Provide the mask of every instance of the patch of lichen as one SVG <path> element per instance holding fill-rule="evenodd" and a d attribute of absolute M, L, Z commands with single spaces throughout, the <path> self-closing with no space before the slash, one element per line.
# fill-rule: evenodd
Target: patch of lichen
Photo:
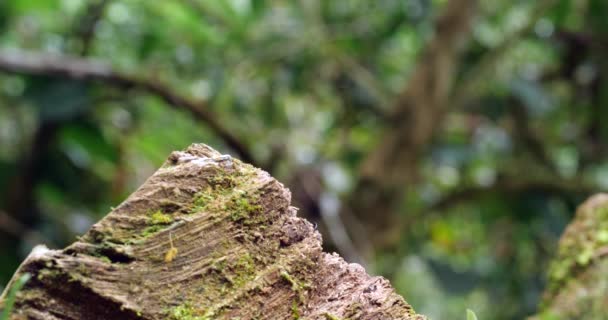
<path fill-rule="evenodd" d="M 235 309 L 242 308 L 241 303 L 246 301 L 250 295 L 254 295 L 265 285 L 263 280 L 255 280 L 260 276 L 259 272 L 267 267 L 268 261 L 274 260 L 263 253 L 268 249 L 261 234 L 254 235 L 250 230 L 241 230 L 260 226 L 260 230 L 267 217 L 263 213 L 261 191 L 264 180 L 260 178 L 258 169 L 235 160 L 232 168 L 214 168 L 205 179 L 206 183 L 193 197 L 189 206 L 184 208 L 177 215 L 183 214 L 186 220 L 197 219 L 208 219 L 217 223 L 217 228 L 223 228 L 227 223 L 231 230 L 235 230 L 235 237 L 227 237 L 213 247 L 212 252 L 208 253 L 208 268 L 200 278 L 189 280 L 191 290 L 180 292 L 181 301 L 195 301 L 197 304 L 181 304 L 166 310 L 166 318 L 177 320 L 195 320 L 220 319 Z M 297 291 L 303 291 L 307 284 L 295 278 L 293 283 L 297 283 Z M 166 301 L 169 306 L 179 301 Z M 148 233 L 153 234 L 158 230 L 152 229 Z M 246 248 L 236 252 L 233 248 Z M 300 305 L 299 298 L 295 306 Z M 273 245 L 272 252 L 276 249 Z M 145 229 L 156 226 L 152 225 Z"/>
<path fill-rule="evenodd" d="M 163 213 L 161 210 L 157 210 L 150 214 L 148 224 L 151 225 L 160 225 L 169 224 L 173 222 L 173 218 L 171 215 Z"/>
<path fill-rule="evenodd" d="M 284 269 L 279 272 L 280 277 L 291 286 L 291 290 L 295 293 L 295 299 L 292 303 L 291 311 L 293 319 L 300 319 L 300 312 L 299 307 L 305 303 L 306 297 L 306 290 L 310 289 L 310 285 L 305 281 L 300 279 L 293 274 L 292 274 L 287 270 Z"/>
<path fill-rule="evenodd" d="M 286 283 L 293 292 L 295 297 L 292 302 L 293 309 L 291 311 L 301 315 L 301 309 L 304 305 L 310 285 L 306 280 L 312 269 L 314 264 L 300 261 L 296 265 L 292 265 L 291 260 L 281 261 L 270 259 L 275 266 L 268 270 L 268 257 L 264 249 L 260 250 L 254 246 L 245 245 L 249 251 L 234 252 L 233 248 L 244 245 L 235 239 L 224 239 L 215 252 L 209 255 L 212 261 L 208 270 L 203 277 L 191 284 L 193 289 L 184 295 L 190 301 L 196 301 L 198 306 L 213 306 L 204 311 L 214 319 L 223 319 L 222 316 L 227 316 L 227 319 L 232 319 L 228 315 L 236 309 L 245 307 L 242 303 L 248 303 L 248 297 L 259 295 L 262 289 L 273 284 L 277 279 L 274 275 L 278 275 L 278 283 Z M 264 269 L 264 273 L 259 273 Z M 205 314 L 199 312 L 198 315 Z"/>
<path fill-rule="evenodd" d="M 196 194 L 193 200 L 190 213 L 205 212 L 213 214 L 228 214 L 231 219 L 236 222 L 242 222 L 248 224 L 248 220 L 262 209 L 259 203 L 259 196 L 253 191 L 249 191 L 252 187 L 252 179 L 256 174 L 254 170 L 250 168 L 246 170 L 218 170 L 212 177 L 208 178 L 209 185 L 201 191 Z"/>
<path fill-rule="evenodd" d="M 293 291 L 299 294 L 304 290 L 308 289 L 310 286 L 309 284 L 303 281 L 301 281 L 295 277 L 291 275 L 288 271 L 284 270 L 281 270 L 280 273 L 281 278 L 290 284 Z"/>
<path fill-rule="evenodd" d="M 112 262 L 110 258 L 99 251 L 92 251 L 94 252 L 90 252 L 90 255 L 94 257 L 96 257 L 104 263 L 111 264 Z"/>
<path fill-rule="evenodd" d="M 173 320 L 211 320 L 210 315 L 204 314 L 199 311 L 194 309 L 190 303 L 185 303 L 178 306 L 171 308 L 168 312 L 168 319 Z"/>
<path fill-rule="evenodd" d="M 246 191 L 239 191 L 227 202 L 226 209 L 230 211 L 230 216 L 233 221 L 243 221 L 247 224 L 252 223 L 247 221 L 249 219 L 255 214 L 260 212 L 261 206 L 258 204 L 259 200 L 258 196 L 255 194 L 250 194 Z"/>
<path fill-rule="evenodd" d="M 61 271 L 57 270 L 58 269 L 46 268 L 42 268 L 37 272 L 36 276 L 37 280 L 42 281 L 43 281 L 50 278 L 51 279 L 57 278 L 57 277 L 61 276 Z"/>
<path fill-rule="evenodd" d="M 557 257 L 552 263 L 549 269 L 549 276 L 548 295 L 546 299 L 551 297 L 568 282 L 574 280 L 577 274 L 584 269 L 594 261 L 597 251 L 601 248 L 608 246 L 608 203 L 598 207 L 584 208 L 585 211 L 578 215 L 568 228 L 563 238 L 561 239 Z"/>
<path fill-rule="evenodd" d="M 127 240 L 122 240 L 127 238 L 121 230 L 117 230 L 110 228 L 98 229 L 92 229 L 84 236 L 80 238 L 80 240 L 91 243 L 107 245 L 114 244 L 124 244 Z"/>
<path fill-rule="evenodd" d="M 137 238 L 144 239 L 149 237 L 165 228 L 174 221 L 173 216 L 164 212 L 160 210 L 156 210 L 148 214 L 147 225 L 141 232 Z M 132 243 L 133 241 L 128 242 Z"/>
<path fill-rule="evenodd" d="M 586 269 L 579 273 L 560 289 L 548 304 L 544 306 L 542 312 L 533 319 L 541 320 L 574 319 L 605 319 L 608 311 L 605 301 L 608 299 L 608 280 L 605 276 L 608 271 L 608 260 L 604 259 L 595 262 Z"/>
<path fill-rule="evenodd" d="M 192 204 L 192 208 L 190 209 L 190 213 L 196 213 L 202 211 L 206 211 L 208 207 L 213 204 L 217 196 L 214 196 L 214 189 L 210 186 L 202 191 L 196 194 Z"/>
<path fill-rule="evenodd" d="M 357 302 L 352 302 L 346 309 L 344 316 L 348 319 L 355 319 L 359 318 L 361 314 L 363 309 L 363 305 L 361 303 Z M 412 308 L 412 314 L 415 314 L 414 310 Z"/>
<path fill-rule="evenodd" d="M 327 320 L 342 320 L 342 319 L 330 313 L 325 313 L 323 314 L 326 319 Z"/>
<path fill-rule="evenodd" d="M 147 238 L 163 229 L 165 227 L 161 225 L 150 225 L 143 229 L 140 235 L 142 239 L 143 238 Z"/>
<path fill-rule="evenodd" d="M 89 231 L 86 235 L 81 238 L 82 241 L 98 244 L 102 246 L 109 246 L 131 244 L 137 243 L 143 239 L 145 239 L 167 227 L 169 225 L 175 221 L 173 214 L 166 213 L 159 209 L 154 210 L 150 210 L 145 215 L 144 223 L 140 223 L 134 224 L 132 228 L 118 228 L 113 225 L 112 227 L 105 224 L 101 224 Z"/>
<path fill-rule="evenodd" d="M 248 285 L 252 283 L 258 274 L 258 271 L 263 268 L 248 252 L 237 257 L 225 255 L 215 260 L 208 272 L 198 281 L 191 283 L 193 290 L 185 294 L 189 301 L 196 301 L 198 306 L 205 306 L 205 309 L 198 309 L 190 307 L 187 304 L 172 308 L 168 314 L 170 315 L 169 319 L 194 319 L 199 320 L 206 319 L 223 319 L 222 317 L 227 312 L 233 309 L 240 307 L 240 301 L 246 301 L 248 297 L 256 292 L 260 289 L 254 285 L 250 287 Z M 191 316 L 194 318 L 187 318 Z"/>
<path fill-rule="evenodd" d="M 249 281 L 255 277 L 255 273 L 256 269 L 255 266 L 255 262 L 249 253 L 240 256 L 231 268 L 233 273 L 234 273 L 234 277 L 232 281 L 235 287 L 241 287 Z"/>
<path fill-rule="evenodd" d="M 300 319 L 300 314 L 299 305 L 297 301 L 293 301 L 291 308 L 292 316 L 293 319 L 296 320 Z"/>
<path fill-rule="evenodd" d="M 79 265 L 75 268 L 67 270 L 60 269 L 57 267 L 47 263 L 46 266 L 38 270 L 34 274 L 36 280 L 42 283 L 46 283 L 48 285 L 64 284 L 74 283 L 87 284 L 90 280 L 90 271 L 86 265 L 82 264 Z"/>
<path fill-rule="evenodd" d="M 242 184 L 242 175 L 240 171 L 236 170 L 231 171 L 224 169 L 220 169 L 212 176 L 207 179 L 208 183 L 215 188 L 220 189 L 228 189 L 236 187 L 238 185 Z"/>
<path fill-rule="evenodd" d="M 219 291 L 220 295 L 229 288 L 239 288 L 245 285 L 255 277 L 256 273 L 256 267 L 259 263 L 256 262 L 249 253 L 245 253 L 236 258 L 227 258 L 223 257 L 214 261 L 211 268 L 218 276 L 215 282 L 220 289 Z M 212 294 L 210 291 L 208 294 Z M 212 281 L 212 279 L 207 279 Z"/>

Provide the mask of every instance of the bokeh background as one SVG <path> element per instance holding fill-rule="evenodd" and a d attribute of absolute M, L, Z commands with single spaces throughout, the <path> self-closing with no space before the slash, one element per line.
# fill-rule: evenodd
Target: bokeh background
<path fill-rule="evenodd" d="M 0 0 L 0 289 L 35 243 L 44 243 L 53 248 L 64 247 L 126 197 L 160 166 L 172 150 L 182 149 L 194 142 L 203 142 L 263 168 L 290 187 L 300 214 L 315 222 L 324 236 L 326 250 L 341 252 L 347 260 L 364 264 L 371 273 L 385 275 L 417 311 L 436 319 L 463 319 L 466 307 L 475 310 L 480 319 L 520 319 L 535 312 L 546 281 L 547 262 L 556 252 L 557 239 L 579 204 L 589 195 L 608 189 L 608 2 L 604 0 L 267 0 L 46 0 Z"/>

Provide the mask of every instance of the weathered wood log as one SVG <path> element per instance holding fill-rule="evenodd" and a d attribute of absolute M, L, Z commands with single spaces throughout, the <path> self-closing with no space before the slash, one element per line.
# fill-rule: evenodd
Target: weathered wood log
<path fill-rule="evenodd" d="M 566 229 L 560 240 L 558 254 L 552 263 L 549 272 L 549 283 L 544 295 L 540 313 L 532 319 L 542 320 L 579 319 L 608 319 L 608 194 L 599 194 L 592 197 L 579 207 L 575 217 Z"/>
<path fill-rule="evenodd" d="M 322 253 L 320 235 L 309 222 L 296 217 L 296 208 L 290 206 L 290 193 L 283 185 L 261 170 L 221 154 L 207 146 L 194 144 L 184 152 L 174 152 L 162 167 L 125 201 L 97 223 L 79 240 L 63 250 L 36 249 L 24 262 L 12 280 L 27 272 L 33 276 L 18 294 L 10 319 L 174 319 L 178 320 L 237 319 L 422 319 L 391 287 L 388 281 L 380 277 L 370 277 L 360 265 L 346 263 L 338 255 Z"/>

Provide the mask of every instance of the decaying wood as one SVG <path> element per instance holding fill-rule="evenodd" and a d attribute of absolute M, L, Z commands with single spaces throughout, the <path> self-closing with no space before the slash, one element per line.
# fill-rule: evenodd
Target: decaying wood
<path fill-rule="evenodd" d="M 35 249 L 15 274 L 14 280 L 26 272 L 33 276 L 18 294 L 11 319 L 237 319 L 423 319 L 391 287 L 386 279 L 368 276 L 360 265 L 346 263 L 338 255 L 322 253 L 320 236 L 311 224 L 297 217 L 295 208 L 290 206 L 290 193 L 284 186 L 263 171 L 221 154 L 205 145 L 192 145 L 184 152 L 174 152 L 163 166 L 124 202 L 96 224 L 76 242 L 62 250 Z"/>
<path fill-rule="evenodd" d="M 599 194 L 592 197 L 579 207 L 575 217 L 566 229 L 560 240 L 557 257 L 553 261 L 549 271 L 549 283 L 544 295 L 540 314 L 532 319 L 538 320 L 551 319 L 608 319 L 608 194 Z"/>

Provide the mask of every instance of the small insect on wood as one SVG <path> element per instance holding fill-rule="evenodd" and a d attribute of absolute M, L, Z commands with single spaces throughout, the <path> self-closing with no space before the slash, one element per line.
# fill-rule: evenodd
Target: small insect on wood
<path fill-rule="evenodd" d="M 172 239 L 172 234 L 171 231 L 169 235 L 170 245 L 170 249 L 166 252 L 165 257 L 164 259 L 166 263 L 169 263 L 173 261 L 176 257 L 178 253 L 178 249 L 175 247 L 174 247 Z"/>

